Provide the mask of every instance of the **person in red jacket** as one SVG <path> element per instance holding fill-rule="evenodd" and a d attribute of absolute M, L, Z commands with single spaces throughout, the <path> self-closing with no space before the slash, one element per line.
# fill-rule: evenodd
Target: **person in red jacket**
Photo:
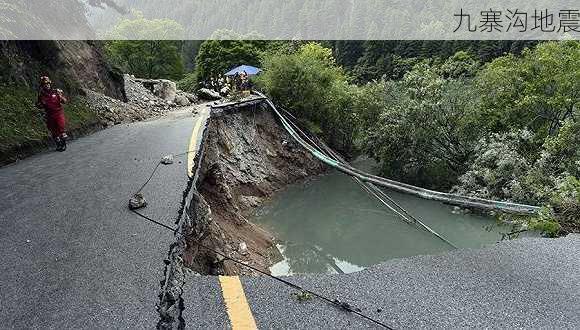
<path fill-rule="evenodd" d="M 40 90 L 38 96 L 37 107 L 44 109 L 47 127 L 51 134 L 57 147 L 57 151 L 66 151 L 66 143 L 67 135 L 65 131 L 65 126 L 66 122 L 63 105 L 67 102 L 67 98 L 64 95 L 62 90 L 58 89 L 53 89 L 50 77 L 44 76 L 40 78 Z"/>

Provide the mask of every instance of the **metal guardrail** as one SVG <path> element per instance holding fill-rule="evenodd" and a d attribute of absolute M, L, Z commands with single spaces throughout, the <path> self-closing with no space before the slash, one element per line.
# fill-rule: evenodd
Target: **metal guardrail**
<path fill-rule="evenodd" d="M 412 195 L 425 199 L 438 201 L 457 206 L 492 211 L 498 211 L 506 213 L 529 215 L 537 214 L 541 207 L 529 205 L 502 201 L 492 200 L 469 196 L 465 196 L 449 193 L 441 192 L 419 187 L 389 179 L 367 173 L 351 166 L 347 164 L 338 162 L 321 153 L 307 142 L 303 140 L 300 136 L 287 121 L 270 99 L 260 92 L 254 92 L 255 97 L 238 101 L 222 103 L 211 106 L 212 110 L 219 112 L 227 112 L 241 106 L 252 105 L 264 102 L 271 108 L 280 121 L 287 132 L 302 146 L 306 149 L 318 159 L 328 165 L 348 175 L 353 176 L 363 181 L 393 190 Z"/>
<path fill-rule="evenodd" d="M 463 207 L 517 214 L 537 214 L 541 207 L 510 202 L 490 200 L 481 198 L 441 192 L 427 189 L 373 175 L 365 172 L 346 164 L 338 162 L 321 153 L 308 143 L 301 138 L 275 106 L 272 101 L 262 94 L 256 92 L 271 108 L 281 122 L 287 132 L 301 145 L 321 161 L 330 166 L 346 174 L 356 177 L 364 182 L 368 182 L 383 187 L 397 191 L 417 196 L 421 198 L 443 202 L 449 204 Z"/>

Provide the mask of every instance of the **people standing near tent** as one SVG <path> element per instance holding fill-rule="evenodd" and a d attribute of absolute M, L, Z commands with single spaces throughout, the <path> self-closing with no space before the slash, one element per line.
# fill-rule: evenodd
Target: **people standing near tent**
<path fill-rule="evenodd" d="M 241 65 L 225 73 L 225 77 L 232 77 L 234 88 L 231 88 L 237 92 L 241 92 L 244 94 L 250 94 L 252 87 L 252 82 L 250 81 L 250 77 L 258 75 L 262 70 L 258 68 L 252 66 L 246 65 Z"/>
<path fill-rule="evenodd" d="M 240 75 L 241 83 L 240 89 L 243 93 L 244 92 L 250 91 L 250 84 L 247 72 L 245 71 L 243 71 Z"/>
<path fill-rule="evenodd" d="M 63 105 L 67 102 L 67 98 L 64 95 L 62 90 L 52 88 L 52 83 L 49 77 L 43 75 L 40 79 L 40 88 L 37 103 L 37 107 L 43 109 L 45 113 L 46 124 L 57 147 L 57 151 L 66 151 L 66 143 L 67 135 L 65 131 L 66 120 Z"/>
<path fill-rule="evenodd" d="M 234 75 L 233 79 L 235 88 L 236 93 L 237 92 L 241 90 L 241 79 L 240 74 L 236 72 Z"/>

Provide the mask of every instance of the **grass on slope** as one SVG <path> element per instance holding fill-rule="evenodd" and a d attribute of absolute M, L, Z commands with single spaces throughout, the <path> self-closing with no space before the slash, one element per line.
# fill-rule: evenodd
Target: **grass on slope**
<path fill-rule="evenodd" d="M 34 141 L 40 141 L 44 140 L 50 136 L 41 115 L 43 110 L 35 107 L 36 99 L 37 95 L 35 91 L 28 89 L 16 87 L 4 87 L 0 86 L 0 151 L 8 150 L 15 146 Z M 65 110 L 67 121 L 67 131 L 71 131 L 93 123 L 97 121 L 96 114 L 90 110 L 84 98 L 77 96 L 71 98 L 70 103 L 65 105 Z"/>

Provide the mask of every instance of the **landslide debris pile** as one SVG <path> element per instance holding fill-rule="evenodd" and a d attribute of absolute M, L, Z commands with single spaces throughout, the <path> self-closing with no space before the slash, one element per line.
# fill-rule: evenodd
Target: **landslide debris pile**
<path fill-rule="evenodd" d="M 96 111 L 104 126 L 109 126 L 143 120 L 152 117 L 162 115 L 180 106 L 187 106 L 197 102 L 197 98 L 192 94 L 185 93 L 176 89 L 175 83 L 168 80 L 150 80 L 138 79 L 133 76 L 128 75 L 124 75 L 124 85 L 127 102 L 112 98 L 90 90 L 85 90 L 91 108 Z M 151 89 L 146 88 L 151 85 Z"/>

